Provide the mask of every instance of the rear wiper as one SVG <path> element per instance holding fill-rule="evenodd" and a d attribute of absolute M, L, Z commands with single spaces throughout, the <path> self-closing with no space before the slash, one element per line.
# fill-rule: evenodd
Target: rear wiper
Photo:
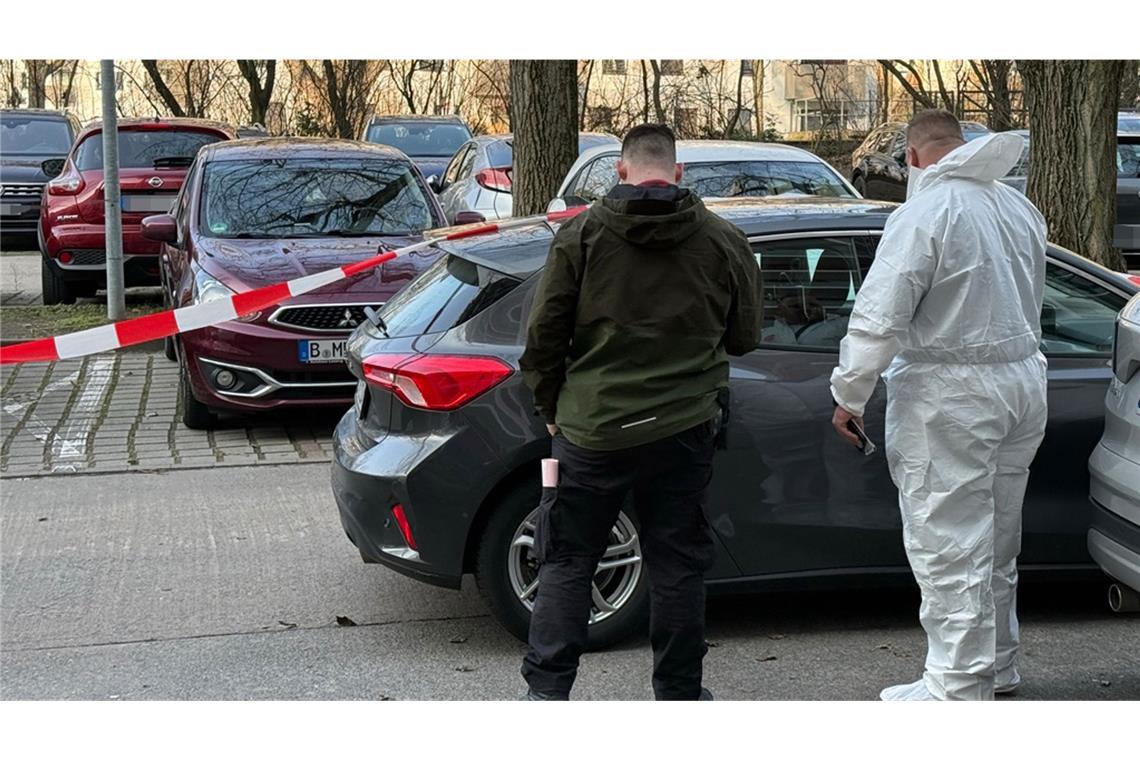
<path fill-rule="evenodd" d="M 169 156 L 165 157 L 156 158 L 153 163 L 153 168 L 157 169 L 164 168 L 182 168 L 189 167 L 193 162 L 194 158 L 187 156 Z"/>
<path fill-rule="evenodd" d="M 386 324 L 380 315 L 378 311 L 369 306 L 364 306 L 363 311 L 369 322 L 382 331 L 385 337 L 389 337 Z"/>

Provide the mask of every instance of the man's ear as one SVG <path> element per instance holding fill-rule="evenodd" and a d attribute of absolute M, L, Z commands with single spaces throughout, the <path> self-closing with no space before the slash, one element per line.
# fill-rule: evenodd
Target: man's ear
<path fill-rule="evenodd" d="M 908 145 L 906 149 L 906 159 L 908 166 L 912 166 L 918 169 L 923 168 L 919 166 L 919 159 L 917 151 L 913 146 Z"/>
<path fill-rule="evenodd" d="M 626 182 L 628 177 L 628 168 L 624 161 L 618 159 L 616 166 L 617 172 L 620 182 Z"/>
<path fill-rule="evenodd" d="M 683 164 L 679 163 L 675 163 L 675 183 L 679 184 L 682 178 L 683 174 Z"/>

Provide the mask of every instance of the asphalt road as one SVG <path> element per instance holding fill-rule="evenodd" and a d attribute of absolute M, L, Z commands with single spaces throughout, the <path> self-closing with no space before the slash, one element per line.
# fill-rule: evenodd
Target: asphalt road
<path fill-rule="evenodd" d="M 9 699 L 516 699 L 524 687 L 517 671 L 524 648 L 489 618 L 471 581 L 460 593 L 426 586 L 361 562 L 339 526 L 329 489 L 327 465 L 298 465 L 3 479 L 0 497 L 0 698 Z M 715 599 L 711 602 L 706 682 L 721 699 L 873 699 L 884 685 L 911 680 L 920 673 L 925 641 L 914 619 L 917 601 L 913 592 L 858 592 Z M 1023 595 L 1024 683 L 1020 699 L 1140 699 L 1140 618 L 1113 616 L 1104 606 L 1098 586 L 1025 588 Z M 643 640 L 586 657 L 575 699 L 649 699 L 650 654 Z M 357 624 L 339 626 L 338 615 Z"/>

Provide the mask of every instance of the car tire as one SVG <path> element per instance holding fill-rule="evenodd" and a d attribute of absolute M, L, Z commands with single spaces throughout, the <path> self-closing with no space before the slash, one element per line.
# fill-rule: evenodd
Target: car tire
<path fill-rule="evenodd" d="M 177 395 L 177 403 L 181 411 L 182 421 L 185 427 L 195 430 L 212 430 L 217 426 L 218 416 L 211 408 L 194 397 L 189 378 L 189 374 L 185 362 L 188 358 L 179 364 L 179 381 Z"/>
<path fill-rule="evenodd" d="M 76 293 L 69 283 L 60 276 L 46 259 L 41 259 L 41 271 L 42 301 L 44 305 L 71 304 L 76 303 Z"/>
<path fill-rule="evenodd" d="M 165 358 L 171 361 L 178 361 L 177 349 L 176 348 L 174 336 L 168 336 L 163 339 L 163 351 Z"/>
<path fill-rule="evenodd" d="M 511 564 L 519 559 L 512 551 L 512 546 L 525 521 L 537 507 L 542 493 L 536 483 L 509 491 L 488 507 L 493 510 L 479 537 L 475 565 L 475 579 L 480 592 L 495 618 L 513 635 L 526 642 L 530 621 L 530 610 L 520 599 L 511 575 Z M 636 578 L 628 582 L 625 592 L 618 592 L 622 602 L 609 615 L 589 625 L 588 649 L 600 649 L 612 646 L 646 630 L 649 613 L 648 578 L 638 558 Z M 636 529 L 636 523 L 623 513 L 615 527 L 614 535 L 628 541 L 628 532 L 618 533 L 623 530 Z M 639 544 L 635 556 L 640 557 Z"/>

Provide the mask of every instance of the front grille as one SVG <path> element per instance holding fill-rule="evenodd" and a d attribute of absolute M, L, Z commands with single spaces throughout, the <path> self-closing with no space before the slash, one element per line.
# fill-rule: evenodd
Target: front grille
<path fill-rule="evenodd" d="M 330 364 L 327 370 L 267 370 L 267 373 L 280 383 L 288 384 L 309 383 L 357 383 L 356 377 L 342 365 Z"/>
<path fill-rule="evenodd" d="M 286 327 L 315 332 L 324 332 L 349 333 L 359 325 L 367 321 L 364 311 L 365 306 L 370 305 L 377 309 L 383 304 L 340 304 L 338 305 L 322 305 L 286 307 L 276 312 L 270 319 L 271 323 Z"/>
<path fill-rule="evenodd" d="M 7 199 L 39 198 L 42 192 L 43 184 L 5 184 L 0 187 L 0 197 Z"/>
<path fill-rule="evenodd" d="M 68 265 L 104 265 L 106 257 L 105 251 L 101 249 L 81 249 L 77 250 L 68 250 L 72 257 Z"/>

